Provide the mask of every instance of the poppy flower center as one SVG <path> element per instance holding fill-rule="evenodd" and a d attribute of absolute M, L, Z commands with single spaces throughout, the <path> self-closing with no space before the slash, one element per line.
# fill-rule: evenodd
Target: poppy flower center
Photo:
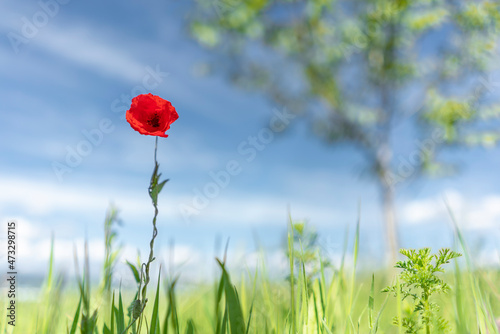
<path fill-rule="evenodd" d="M 150 117 L 147 121 L 148 125 L 152 126 L 150 127 L 158 128 L 160 125 L 160 117 L 156 112 L 154 115 Z"/>

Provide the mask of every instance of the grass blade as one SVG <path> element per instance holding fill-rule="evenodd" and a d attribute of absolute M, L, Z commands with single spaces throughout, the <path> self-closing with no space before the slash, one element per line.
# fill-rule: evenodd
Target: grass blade
<path fill-rule="evenodd" d="M 240 302 L 238 296 L 236 288 L 231 282 L 228 274 L 222 262 L 217 260 L 223 272 L 224 280 L 224 288 L 226 299 L 226 307 L 228 311 L 229 323 L 231 330 L 231 334 L 242 334 L 246 332 L 245 323 Z"/>
<path fill-rule="evenodd" d="M 195 332 L 195 327 L 193 322 L 192 319 L 189 319 L 187 323 L 186 330 L 185 334 L 194 334 Z"/>
<path fill-rule="evenodd" d="M 151 325 L 149 333 L 152 334 L 159 334 L 160 332 L 159 317 L 158 315 L 159 311 L 159 301 L 160 281 L 160 272 L 158 275 L 158 279 L 156 292 L 152 315 L 151 320 Z"/>
<path fill-rule="evenodd" d="M 117 333 L 122 333 L 125 329 L 125 317 L 122 298 L 121 290 L 120 288 L 118 304 L 118 308 L 116 308 L 113 304 L 114 313 L 115 311 L 117 329 Z"/>
<path fill-rule="evenodd" d="M 75 334 L 77 329 L 80 312 L 82 303 L 82 297 L 80 296 L 79 302 L 73 320 L 71 328 L 69 332 L 69 334 Z"/>
<path fill-rule="evenodd" d="M 289 222 L 288 243 L 288 247 L 290 267 L 290 292 L 291 298 L 290 302 L 291 308 L 291 315 L 292 333 L 295 334 L 297 326 L 296 323 L 296 319 L 295 312 L 296 314 L 295 297 L 294 274 L 294 250 L 293 225 L 290 213 L 289 214 Z"/>

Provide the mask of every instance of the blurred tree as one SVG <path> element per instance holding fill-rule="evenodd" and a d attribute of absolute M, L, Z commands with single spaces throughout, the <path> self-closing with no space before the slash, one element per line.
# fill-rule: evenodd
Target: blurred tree
<path fill-rule="evenodd" d="M 217 62 L 235 83 L 264 92 L 271 100 L 310 121 L 315 132 L 329 143 L 350 142 L 366 156 L 367 169 L 379 185 L 384 216 L 386 241 L 391 260 L 396 257 L 398 246 L 396 219 L 394 203 L 395 186 L 425 170 L 437 174 L 444 170 L 435 158 L 438 148 L 444 145 L 473 144 L 495 144 L 499 138 L 498 132 L 491 131 L 491 121 L 482 126 L 476 123 L 500 116 L 500 110 L 491 100 L 491 93 L 496 86 L 485 75 L 491 68 L 491 60 L 496 52 L 500 20 L 499 1 L 431 0 L 280 0 L 200 0 L 191 22 L 191 32 L 201 44 L 216 51 L 225 60 Z M 397 125 L 414 123 L 416 144 L 404 161 L 394 158 L 394 146 L 401 140 L 393 135 Z"/>

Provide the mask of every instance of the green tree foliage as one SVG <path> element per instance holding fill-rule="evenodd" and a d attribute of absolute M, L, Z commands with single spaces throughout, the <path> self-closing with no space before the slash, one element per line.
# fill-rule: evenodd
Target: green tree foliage
<path fill-rule="evenodd" d="M 490 120 L 500 115 L 500 109 L 490 97 L 496 86 L 487 75 L 496 52 L 500 21 L 500 5 L 497 1 L 405 0 L 280 0 L 198 0 L 199 5 L 191 23 L 191 32 L 200 43 L 218 53 L 225 60 L 216 62 L 235 83 L 264 93 L 274 102 L 306 117 L 317 135 L 329 143 L 351 143 L 366 156 L 366 169 L 379 185 L 386 224 L 386 239 L 394 258 L 398 247 L 394 201 L 394 187 L 425 170 L 438 174 L 446 171 L 435 157 L 439 147 L 454 144 L 494 144 L 500 139 Z M 405 168 L 396 156 L 394 148 L 399 139 L 395 137 L 396 128 L 408 123 L 418 131 L 404 131 L 416 145 L 402 153 L 409 162 Z"/>

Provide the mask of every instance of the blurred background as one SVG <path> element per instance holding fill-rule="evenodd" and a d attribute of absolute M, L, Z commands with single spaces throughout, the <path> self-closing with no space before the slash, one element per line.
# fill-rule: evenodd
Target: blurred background
<path fill-rule="evenodd" d="M 18 269 L 25 284 L 43 278 L 48 263 L 51 235 L 55 240 L 55 267 L 73 276 L 73 248 L 82 256 L 84 239 L 88 240 L 95 276 L 104 257 L 104 216 L 110 204 L 118 207 L 122 225 L 116 227 L 117 244 L 123 244 L 122 259 L 135 260 L 138 248 L 145 257 L 152 230 L 153 209 L 146 191 L 153 168 L 154 138 L 134 132 L 124 118 L 132 97 L 149 91 L 172 102 L 180 117 L 159 141 L 158 158 L 163 176 L 170 179 L 160 197 L 159 234 L 156 245 L 162 259 L 196 282 L 215 272 L 214 256 L 221 256 L 226 241 L 230 238 L 228 262 L 232 269 L 254 267 L 262 248 L 269 265 L 278 275 L 286 275 L 286 255 L 283 251 L 289 212 L 294 220 L 306 221 L 317 233 L 316 244 L 335 264 L 341 259 L 346 235 L 352 236 L 359 216 L 361 221 L 360 262 L 367 267 L 385 264 L 393 241 L 400 247 L 453 247 L 453 228 L 445 203 L 449 204 L 480 265 L 498 265 L 500 232 L 500 152 L 497 147 L 495 99 L 499 97 L 498 49 L 490 21 L 476 21 L 489 12 L 463 7 L 458 15 L 422 3 L 399 21 L 397 11 L 371 16 L 376 0 L 366 7 L 332 4 L 331 15 L 315 15 L 322 1 L 283 2 L 272 5 L 265 1 L 249 1 L 243 8 L 235 2 L 214 0 L 198 4 L 190 1 L 108 2 L 96 4 L 74 0 L 5 2 L 0 3 L 0 96 L 0 201 L 1 239 L 5 239 L 7 220 L 18 221 Z M 121 269 L 125 281 L 133 279 L 124 265 Z M 228 164 L 239 166 L 234 174 L 227 174 Z M 458 17 L 457 26 L 450 23 L 452 17 Z"/>

